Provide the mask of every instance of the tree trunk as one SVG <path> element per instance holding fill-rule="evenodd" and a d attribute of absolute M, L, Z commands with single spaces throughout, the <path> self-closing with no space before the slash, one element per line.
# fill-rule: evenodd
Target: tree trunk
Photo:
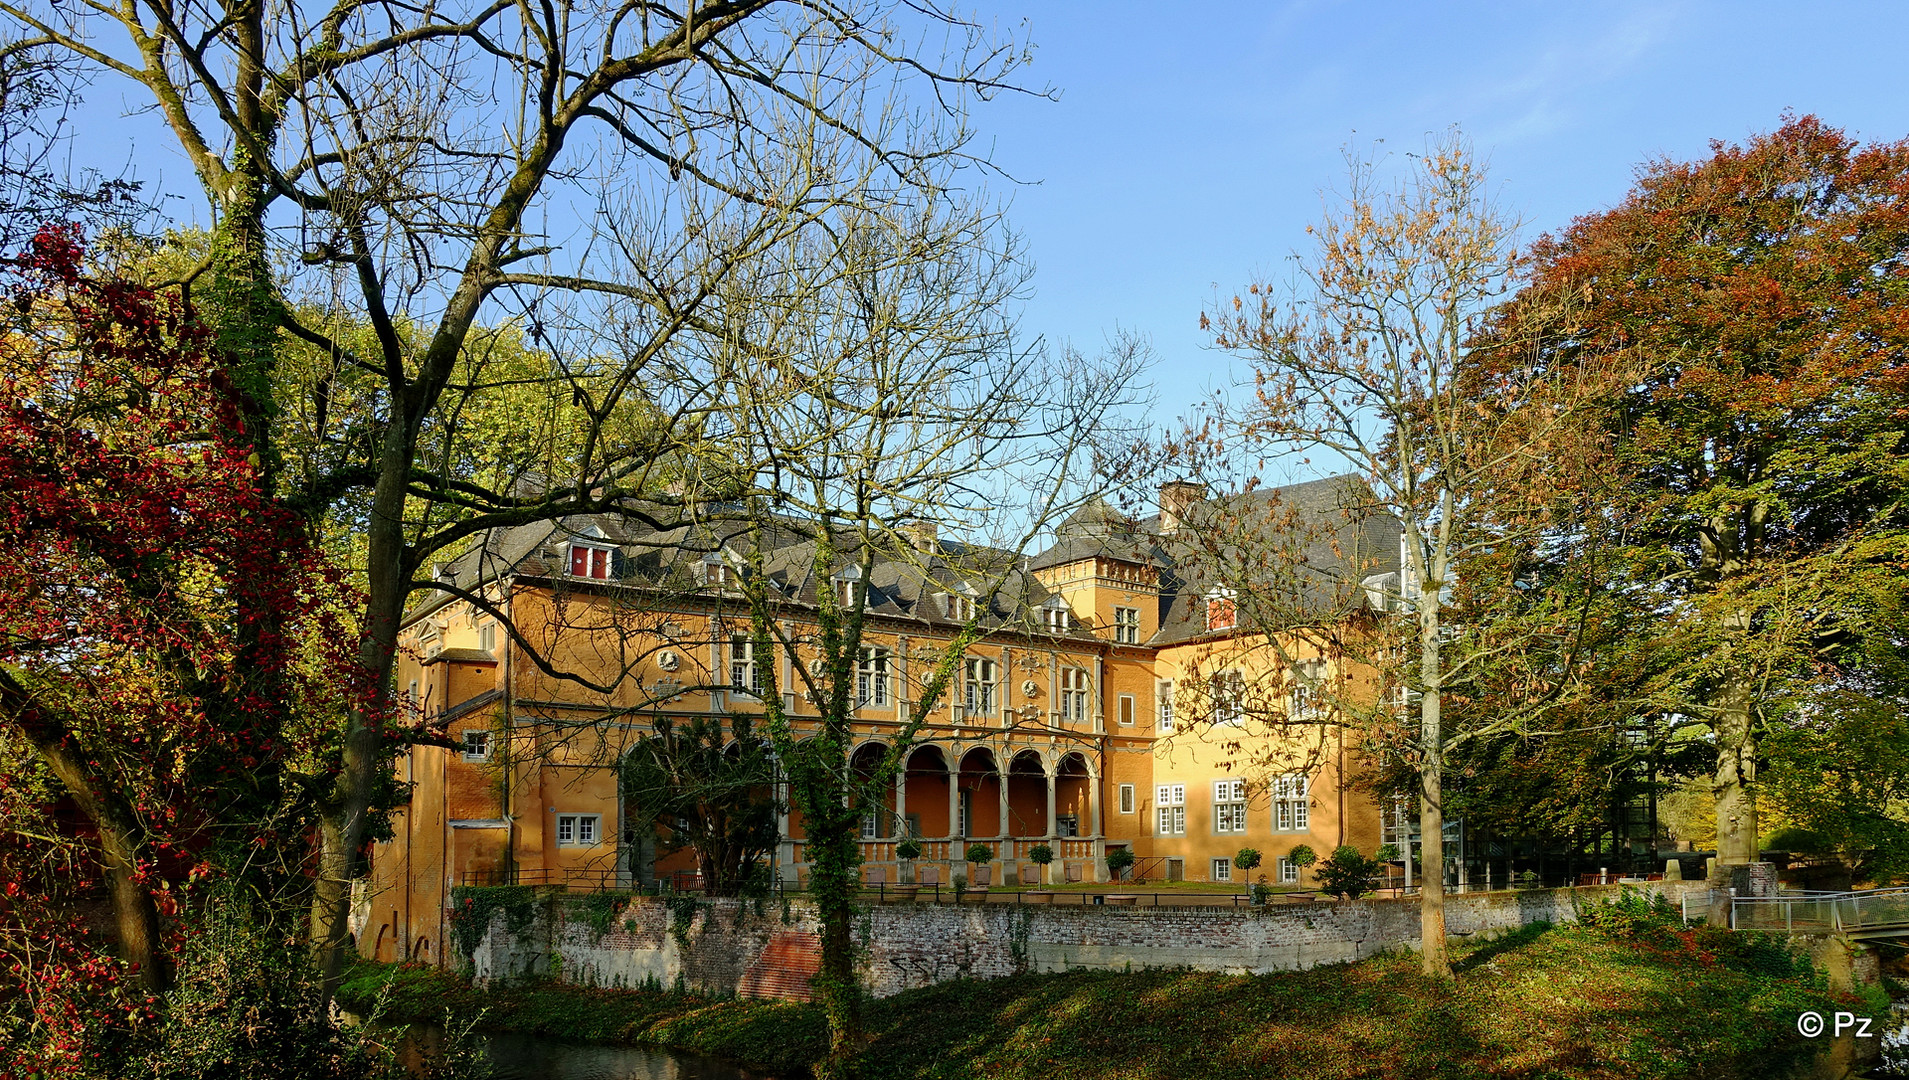
<path fill-rule="evenodd" d="M 1421 898 L 1421 953 L 1424 973 L 1437 978 L 1451 978 L 1452 972 L 1446 941 L 1443 832 L 1442 777 L 1443 752 L 1440 689 L 1440 646 L 1436 610 L 1438 598 L 1435 590 L 1424 603 L 1434 606 L 1430 614 L 1420 622 L 1421 674 L 1421 738 L 1423 759 L 1420 766 L 1422 851 L 1423 859 Z"/>
<path fill-rule="evenodd" d="M 1759 831 L 1754 790 L 1756 766 L 1755 741 L 1750 706 L 1752 691 L 1748 680 L 1740 675 L 1721 686 L 1715 697 L 1717 713 L 1713 726 L 1716 738 L 1717 756 L 1713 785 L 1718 836 L 1718 860 L 1720 866 L 1749 865 L 1759 858 Z"/>
<path fill-rule="evenodd" d="M 359 652 L 360 675 L 364 683 L 359 702 L 350 710 L 341 771 L 320 828 L 325 845 L 320 854 L 318 880 L 315 887 L 313 937 L 327 1002 L 340 983 L 352 944 L 349 932 L 350 885 L 358 870 L 358 850 L 363 844 L 374 791 L 386 756 L 381 735 L 401 618 L 412 569 L 403 534 L 404 481 L 413 455 L 414 439 L 401 421 L 388 433 L 382 471 L 375 492 L 367 530 L 367 583 L 366 612 Z"/>
<path fill-rule="evenodd" d="M 162 992 L 170 986 L 169 974 L 159 955 L 159 914 L 151 893 L 137 881 L 139 854 L 137 817 L 109 787 L 98 779 L 68 744 L 66 729 L 54 719 L 47 717 L 32 703 L 28 694 L 10 675 L 0 674 L 0 687 L 14 721 L 98 832 L 101 868 L 107 880 L 120 958 L 134 970 L 141 986 L 151 992 Z"/>

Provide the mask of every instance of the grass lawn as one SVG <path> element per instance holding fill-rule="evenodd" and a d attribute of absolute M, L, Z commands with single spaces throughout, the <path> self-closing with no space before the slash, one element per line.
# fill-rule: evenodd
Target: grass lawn
<path fill-rule="evenodd" d="M 1781 950 L 1742 935 L 1700 931 L 1636 941 L 1577 926 L 1535 926 L 1494 942 L 1459 949 L 1455 983 L 1442 985 L 1421 977 L 1410 953 L 1263 977 L 1183 971 L 1076 972 L 943 984 L 871 1003 L 864 1073 L 873 1078 L 1132 1078 L 1136 1080 L 1381 1077 L 1631 1078 L 1781 1075 L 1781 1060 L 1807 1050 L 1793 1027 L 1800 1010 L 1842 1008 L 1873 1015 L 1878 1003 L 1831 999 L 1815 976 L 1793 967 Z M 714 1000 L 679 994 L 538 987 L 482 994 L 446 975 L 419 969 L 359 968 L 341 998 L 362 1009 L 380 981 L 394 980 L 389 1012 L 400 1018 L 442 1019 L 445 1005 L 464 1015 L 487 1007 L 486 1025 L 586 1039 L 655 1044 L 730 1059 L 795 1077 L 827 1043 L 819 1010 L 804 1004 Z"/>

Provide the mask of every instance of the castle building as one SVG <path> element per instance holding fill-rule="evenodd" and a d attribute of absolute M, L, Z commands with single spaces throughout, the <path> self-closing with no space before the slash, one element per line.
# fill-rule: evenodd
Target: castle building
<path fill-rule="evenodd" d="M 1324 855 L 1342 843 L 1370 852 L 1382 841 L 1381 810 L 1355 786 L 1358 752 L 1317 691 L 1320 680 L 1369 678 L 1318 650 L 1257 648 L 1242 624 L 1240 599 L 1202 570 L 1211 552 L 1191 534 L 1210 502 L 1196 484 L 1163 485 L 1157 515 L 1134 522 L 1096 501 L 1066 520 L 1050 548 L 1031 557 L 944 541 L 921 529 L 901 548 L 817 579 L 813 543 L 798 530 L 771 544 L 764 565 L 778 594 L 785 638 L 803 648 L 805 619 L 823 588 L 864 610 L 851 767 L 879 759 L 907 718 L 928 669 L 970 621 L 980 628 L 881 801 L 863 816 L 862 854 L 867 881 L 1014 884 L 1105 881 L 1108 852 L 1125 847 L 1136 859 L 1129 877 L 1246 883 L 1232 856 L 1248 846 L 1265 853 L 1253 880 L 1298 887 L 1311 880 L 1283 856 L 1301 843 Z M 786 656 L 755 656 L 735 546 L 706 528 L 635 529 L 626 515 L 602 515 L 502 530 L 438 572 L 443 585 L 484 598 L 508 623 L 452 592 L 438 592 L 410 613 L 401 632 L 398 687 L 454 744 L 410 747 L 396 767 L 410 798 L 393 813 L 393 837 L 375 844 L 354 916 L 361 951 L 374 959 L 444 960 L 453 887 L 501 881 L 622 889 L 694 873 L 692 853 L 657 851 L 657 837 L 630 820 L 619 790 L 617 762 L 659 720 L 757 713 L 765 665 L 773 664 L 793 726 L 814 715 Z M 1399 526 L 1390 517 L 1346 515 L 1350 479 L 1332 478 L 1248 495 L 1318 528 L 1310 559 L 1319 579 L 1367 583 L 1336 617 L 1368 620 L 1400 579 Z M 794 887 L 808 874 L 800 813 L 782 806 L 772 874 Z M 899 860 L 896 844 L 914 837 L 920 857 Z M 1045 868 L 1028 857 L 1038 844 L 1053 854 Z M 965 858 L 976 843 L 991 855 L 984 865 Z"/>

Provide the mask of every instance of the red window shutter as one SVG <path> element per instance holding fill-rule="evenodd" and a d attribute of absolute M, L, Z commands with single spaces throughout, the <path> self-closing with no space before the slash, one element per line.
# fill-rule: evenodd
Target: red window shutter
<path fill-rule="evenodd" d="M 593 549 L 591 555 L 591 577 L 606 580 L 609 576 L 609 552 Z"/>
<path fill-rule="evenodd" d="M 571 558 L 570 573 L 574 576 L 587 576 L 588 569 L 589 549 L 579 544 L 571 548 Z"/>

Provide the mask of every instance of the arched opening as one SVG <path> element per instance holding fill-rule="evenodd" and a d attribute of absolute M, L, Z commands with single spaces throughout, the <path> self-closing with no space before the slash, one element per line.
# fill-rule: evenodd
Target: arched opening
<path fill-rule="evenodd" d="M 956 836 L 963 838 L 997 837 L 1002 835 L 1001 796 L 1001 775 L 997 761 L 992 751 L 984 747 L 976 747 L 966 752 L 961 759 L 956 817 Z"/>
<path fill-rule="evenodd" d="M 910 831 L 917 837 L 939 838 L 950 836 L 949 773 L 947 757 L 939 746 L 925 745 L 914 748 L 909 754 L 904 769 L 905 785 L 904 800 L 900 812 Z"/>
<path fill-rule="evenodd" d="M 1062 838 L 1093 836 L 1099 828 L 1099 822 L 1094 819 L 1092 801 L 1093 779 L 1085 756 L 1078 752 L 1069 752 L 1061 758 L 1056 770 L 1055 789 L 1056 820 L 1054 833 Z"/>
<path fill-rule="evenodd" d="M 1012 757 L 1008 774 L 1010 834 L 1018 838 L 1045 838 L 1049 833 L 1047 809 L 1048 777 L 1039 751 L 1024 749 Z"/>
<path fill-rule="evenodd" d="M 861 815 L 861 839 L 866 840 L 894 839 L 898 831 L 897 809 L 895 805 L 895 789 L 892 783 L 876 783 L 874 775 L 889 749 L 884 743 L 870 741 L 851 751 L 849 763 L 851 775 L 855 778 L 855 799 Z"/>

